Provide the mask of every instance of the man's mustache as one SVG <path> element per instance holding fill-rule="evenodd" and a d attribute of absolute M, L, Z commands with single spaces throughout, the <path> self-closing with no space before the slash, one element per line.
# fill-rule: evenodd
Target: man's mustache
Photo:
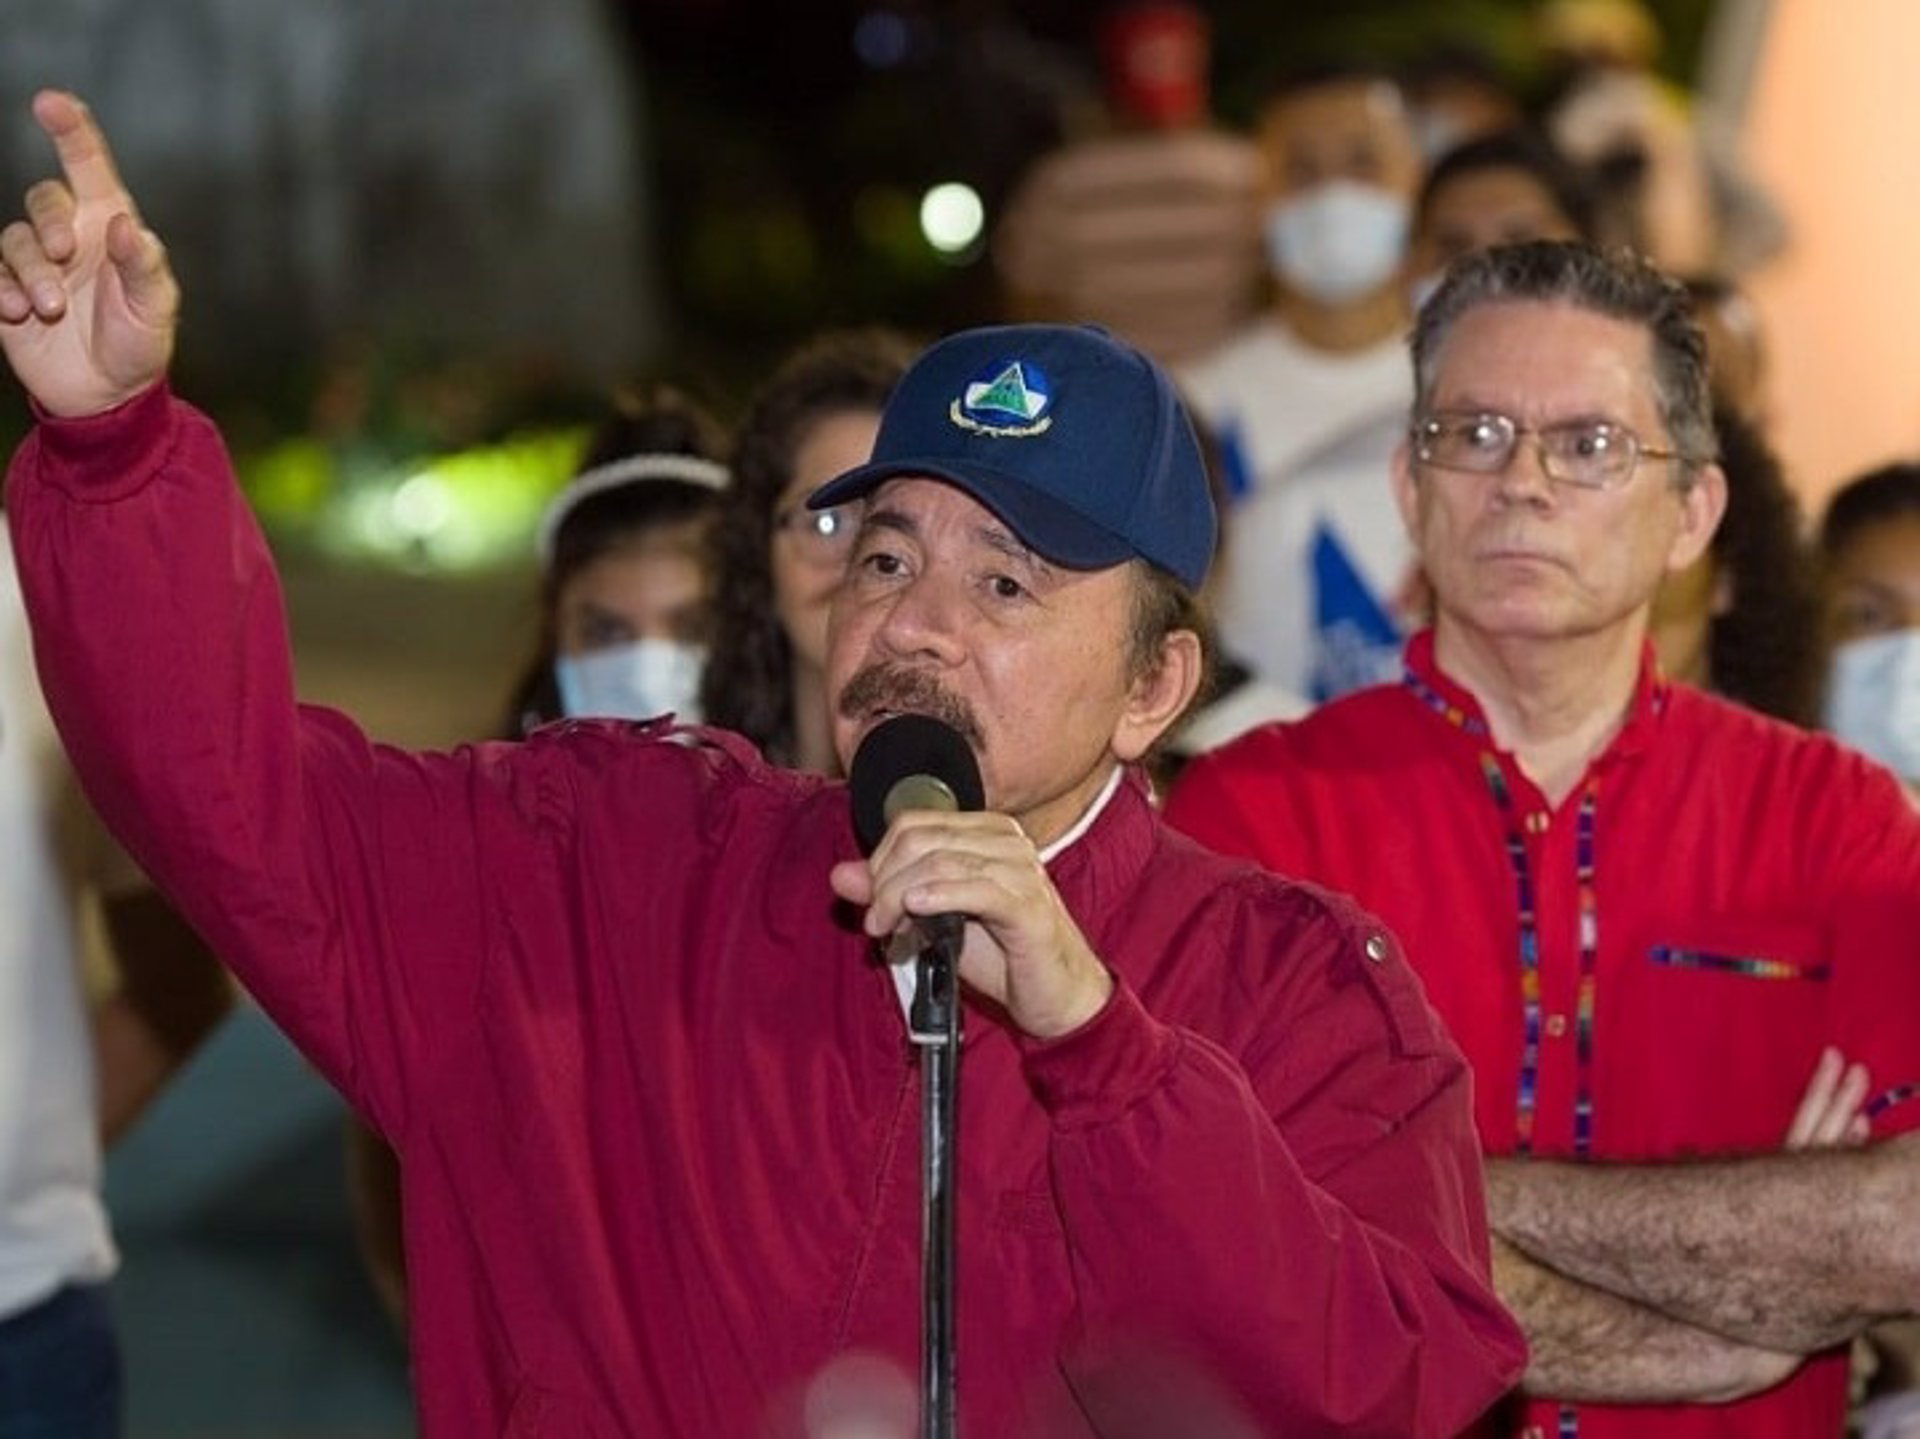
<path fill-rule="evenodd" d="M 861 668 L 842 689 L 836 705 L 841 718 L 858 721 L 879 710 L 926 715 L 955 729 L 977 754 L 985 750 L 984 734 L 971 707 L 965 700 L 945 689 L 936 678 L 924 671 L 886 662 L 877 662 Z"/>

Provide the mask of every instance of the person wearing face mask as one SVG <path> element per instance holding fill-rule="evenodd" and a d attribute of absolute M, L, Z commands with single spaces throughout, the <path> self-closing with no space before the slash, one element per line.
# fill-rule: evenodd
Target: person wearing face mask
<path fill-rule="evenodd" d="M 626 396 L 588 445 L 577 474 L 550 504 L 537 535 L 543 573 L 539 648 L 514 696 L 512 731 L 517 734 L 559 717 L 649 718 L 672 712 L 685 724 L 701 721 L 700 694 L 713 592 L 706 540 L 728 482 L 725 432 L 702 408 L 670 386 Z"/>
<path fill-rule="evenodd" d="M 1826 727 L 1840 739 L 1890 767 L 1912 791 L 1920 790 L 1920 462 L 1888 465 L 1853 480 L 1832 496 L 1818 535 L 1827 607 L 1828 636 L 1833 646 L 1825 709 Z"/>
<path fill-rule="evenodd" d="M 1223 348 L 1179 373 L 1183 388 L 1221 441 L 1234 498 L 1227 520 L 1234 533 L 1218 596 L 1222 640 L 1263 680 L 1308 701 L 1324 700 L 1375 679 L 1394 664 L 1412 603 L 1410 552 L 1390 498 L 1387 466 L 1410 394 L 1399 345 L 1409 318 L 1402 265 L 1422 160 L 1409 113 L 1392 79 L 1369 70 L 1323 69 L 1298 76 L 1274 88 L 1259 114 L 1258 136 L 1266 167 L 1265 241 L 1274 288 L 1268 312 Z"/>

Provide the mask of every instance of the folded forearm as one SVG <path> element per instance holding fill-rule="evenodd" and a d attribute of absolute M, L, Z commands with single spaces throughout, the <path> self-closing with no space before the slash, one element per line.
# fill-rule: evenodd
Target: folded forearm
<path fill-rule="evenodd" d="M 1640 1166 L 1539 1164 L 1501 1161 L 1489 1167 L 1489 1204 L 1495 1230 L 1506 1239 L 1552 1268 L 1682 1321 L 1749 1344 L 1806 1354 L 1842 1342 L 1874 1319 L 1914 1309 L 1920 1232 L 1912 1149 L 1897 1141 L 1868 1151 L 1789 1154 L 1711 1163 Z"/>
<path fill-rule="evenodd" d="M 1494 1276 L 1501 1299 L 1521 1323 L 1531 1352 L 1523 1387 L 1532 1394 L 1567 1402 L 1633 1404 L 1724 1403 L 1778 1384 L 1797 1367 L 1800 1357 L 1726 1339 L 1550 1270 L 1496 1238 L 1494 1250 Z"/>

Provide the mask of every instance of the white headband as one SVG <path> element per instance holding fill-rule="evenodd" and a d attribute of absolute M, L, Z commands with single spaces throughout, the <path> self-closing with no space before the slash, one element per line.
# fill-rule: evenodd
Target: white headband
<path fill-rule="evenodd" d="M 551 561 L 556 536 L 563 521 L 580 503 L 594 495 L 629 485 L 658 481 L 675 481 L 716 491 L 725 490 L 730 480 L 726 466 L 698 456 L 674 453 L 644 453 L 625 457 L 591 468 L 573 478 L 549 504 L 541 520 L 537 538 L 537 549 L 543 566 Z"/>

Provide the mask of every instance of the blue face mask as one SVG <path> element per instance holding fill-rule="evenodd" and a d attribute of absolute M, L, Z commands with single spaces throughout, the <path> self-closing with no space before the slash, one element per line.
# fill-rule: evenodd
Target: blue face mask
<path fill-rule="evenodd" d="M 1891 768 L 1909 784 L 1920 780 L 1920 629 L 1911 628 L 1852 641 L 1837 647 L 1832 660 L 1825 717 L 1828 728 L 1836 737 Z"/>
<path fill-rule="evenodd" d="M 706 648 L 667 640 L 645 639 L 556 660 L 555 675 L 564 713 L 570 717 L 646 719 L 673 712 L 684 724 L 701 722 L 698 696 Z"/>

